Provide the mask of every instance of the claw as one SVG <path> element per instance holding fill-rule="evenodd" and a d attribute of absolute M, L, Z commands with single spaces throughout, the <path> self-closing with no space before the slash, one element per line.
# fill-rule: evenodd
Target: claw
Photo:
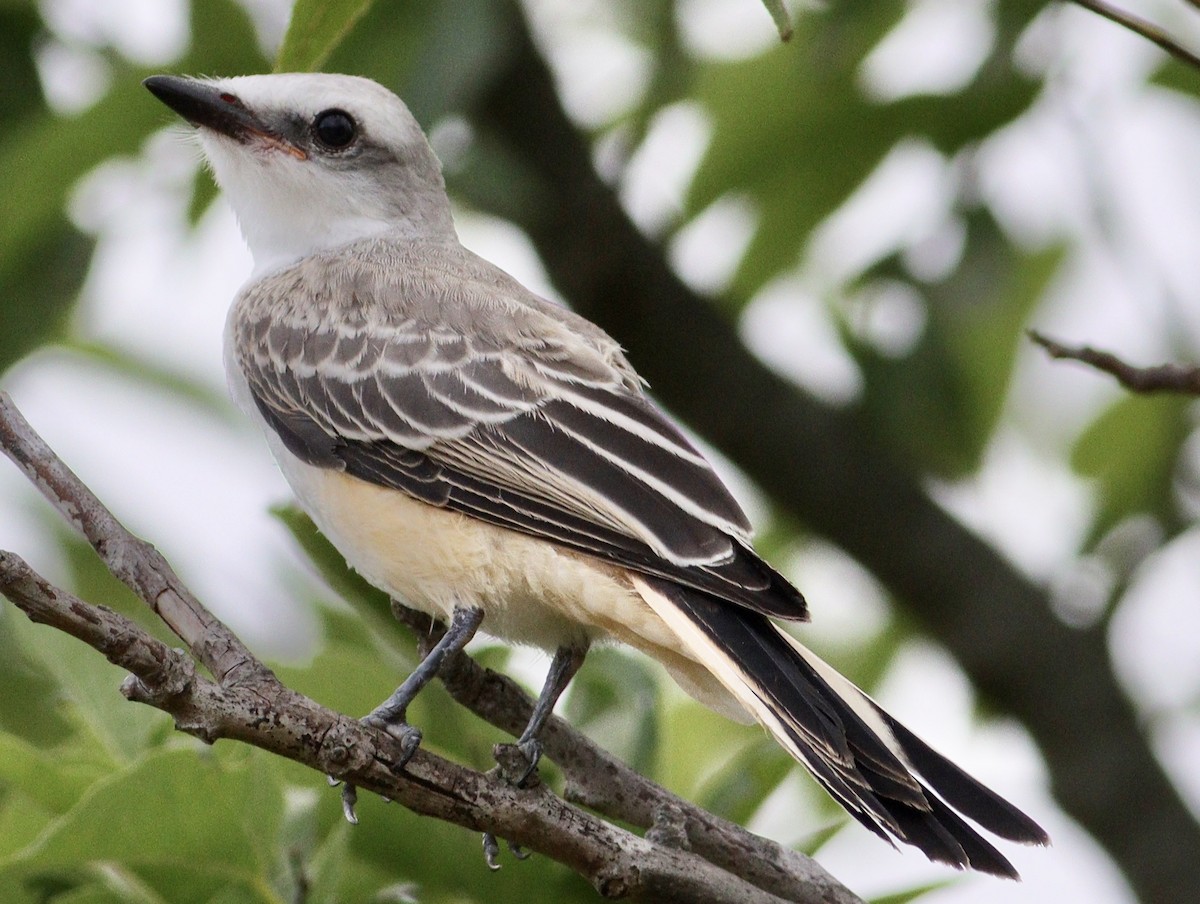
<path fill-rule="evenodd" d="M 528 765 L 515 784 L 519 788 L 523 788 L 530 777 L 534 773 L 541 758 L 543 749 L 540 740 L 532 738 L 516 745 L 526 760 Z"/>
<path fill-rule="evenodd" d="M 489 869 L 495 871 L 501 869 L 497 859 L 499 854 L 499 846 L 495 836 L 489 832 L 484 832 L 482 838 L 482 842 L 485 860 Z"/>
<path fill-rule="evenodd" d="M 416 752 L 423 738 L 422 732 L 417 728 L 406 724 L 402 726 L 404 730 L 400 735 L 390 727 L 387 732 L 401 742 L 401 759 L 397 765 L 400 769 L 404 768 Z"/>
<path fill-rule="evenodd" d="M 423 737 L 421 730 L 402 720 L 398 721 L 389 721 L 375 712 L 359 720 L 365 725 L 383 732 L 400 742 L 401 750 L 400 758 L 393 766 L 394 772 L 404 768 L 411 759 L 419 747 Z"/>
<path fill-rule="evenodd" d="M 490 870 L 496 871 L 501 868 L 498 858 L 500 850 L 496 836 L 488 831 L 482 834 L 482 842 L 485 860 Z M 531 853 L 512 841 L 506 840 L 506 845 L 510 853 L 518 860 L 524 861 L 530 857 Z"/>
<path fill-rule="evenodd" d="M 355 809 L 357 801 L 357 789 L 355 785 L 347 783 L 343 787 L 341 795 L 343 814 L 348 823 L 352 825 L 357 825 L 359 821 Z"/>
<path fill-rule="evenodd" d="M 523 789 L 535 785 L 536 781 L 531 783 L 531 779 L 536 779 L 537 773 L 536 767 L 541 755 L 541 744 L 535 740 L 530 741 L 521 741 L 515 744 L 496 744 L 493 749 L 493 756 L 499 767 L 499 773 L 505 781 L 514 787 Z"/>

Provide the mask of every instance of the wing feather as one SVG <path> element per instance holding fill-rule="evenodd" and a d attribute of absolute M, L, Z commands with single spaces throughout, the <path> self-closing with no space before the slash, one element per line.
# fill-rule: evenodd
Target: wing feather
<path fill-rule="evenodd" d="M 502 323 L 495 299 L 477 300 L 459 329 L 430 315 L 432 305 L 397 296 L 367 306 L 362 297 L 369 279 L 356 282 L 357 306 L 318 329 L 305 305 L 264 304 L 271 292 L 304 292 L 294 278 L 282 286 L 253 286 L 234 309 L 233 349 L 257 407 L 291 452 L 316 465 L 342 469 L 365 480 L 396 488 L 431 504 L 444 506 L 660 577 L 668 577 L 770 615 L 792 619 L 806 618 L 802 596 L 748 548 L 748 519 L 703 456 L 652 403 L 611 339 L 569 314 L 512 302 Z M 477 297 L 464 290 L 461 297 L 438 299 L 438 304 L 469 305 Z M 338 293 L 322 290 L 323 300 Z"/>

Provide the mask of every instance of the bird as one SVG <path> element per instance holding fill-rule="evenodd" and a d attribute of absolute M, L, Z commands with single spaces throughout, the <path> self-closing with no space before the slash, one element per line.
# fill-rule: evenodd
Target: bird
<path fill-rule="evenodd" d="M 439 161 L 404 101 L 378 82 L 345 74 L 282 73 L 215 78 L 156 75 L 143 82 L 152 94 L 194 126 L 204 157 L 233 211 L 253 258 L 253 272 L 230 306 L 224 337 L 225 363 L 233 398 L 263 429 L 268 445 L 299 503 L 354 570 L 392 597 L 447 624 L 447 631 L 412 673 L 365 721 L 399 738 L 410 756 L 422 737 L 405 719 L 409 702 L 477 632 L 553 652 L 548 675 L 518 746 L 533 771 L 541 752 L 538 733 L 592 645 L 619 641 L 657 660 L 686 693 L 731 719 L 759 722 L 858 823 L 888 842 L 912 844 L 933 861 L 1017 879 L 1016 869 L 973 825 L 1014 843 L 1047 844 L 1049 836 L 1029 816 L 940 755 L 780 625 L 809 619 L 802 593 L 752 549 L 750 520 L 703 453 L 655 402 L 616 340 L 569 308 L 541 297 L 459 243 Z"/>

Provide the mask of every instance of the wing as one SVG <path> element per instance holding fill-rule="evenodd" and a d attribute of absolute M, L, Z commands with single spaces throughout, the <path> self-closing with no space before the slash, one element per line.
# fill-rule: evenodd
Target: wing
<path fill-rule="evenodd" d="M 494 318 L 470 330 L 430 325 L 411 316 L 323 318 L 318 325 L 300 314 L 245 305 L 233 320 L 235 354 L 260 412 L 291 452 L 312 465 L 342 469 L 359 478 L 661 578 L 671 579 L 767 614 L 794 620 L 807 617 L 802 597 L 748 547 L 748 519 L 702 455 L 650 401 L 614 343 L 589 324 L 585 334 L 568 312 L 520 305 L 506 311 L 506 335 L 489 328 Z"/>

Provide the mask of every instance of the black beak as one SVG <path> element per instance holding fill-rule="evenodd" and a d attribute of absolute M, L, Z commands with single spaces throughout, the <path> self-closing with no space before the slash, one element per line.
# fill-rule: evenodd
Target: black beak
<path fill-rule="evenodd" d="M 275 137 L 238 97 L 230 93 L 221 91 L 203 82 L 177 76 L 157 75 L 145 79 L 143 85 L 161 101 L 195 126 L 204 127 L 239 141 L 244 141 L 252 137 Z"/>

